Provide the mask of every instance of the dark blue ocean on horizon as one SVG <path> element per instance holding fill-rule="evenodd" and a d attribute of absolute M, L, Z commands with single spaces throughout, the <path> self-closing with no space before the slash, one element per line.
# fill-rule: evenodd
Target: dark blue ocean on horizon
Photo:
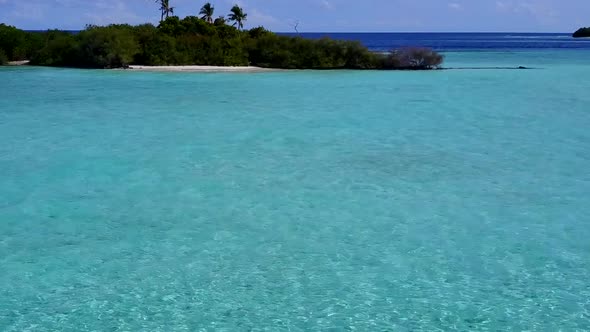
<path fill-rule="evenodd" d="M 483 50 L 488 51 L 548 49 L 585 49 L 590 50 L 590 39 L 574 39 L 571 34 L 563 33 L 302 33 L 298 34 L 292 33 L 283 33 L 283 35 L 298 36 L 306 38 L 317 39 L 325 37 L 341 40 L 354 40 L 359 41 L 373 51 L 387 51 L 395 48 L 411 46 L 429 47 L 441 51 L 476 51 Z"/>

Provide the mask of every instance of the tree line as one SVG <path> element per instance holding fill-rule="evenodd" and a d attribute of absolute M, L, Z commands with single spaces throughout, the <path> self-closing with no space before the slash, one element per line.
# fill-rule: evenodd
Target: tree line
<path fill-rule="evenodd" d="M 78 33 L 50 30 L 43 32 L 28 32 L 0 23 L 0 63 L 27 59 L 34 65 L 86 68 L 124 68 L 131 64 L 157 66 L 173 65 L 256 66 L 267 68 L 302 69 L 430 69 L 439 67 L 444 59 L 441 55 L 429 49 L 421 48 L 406 48 L 395 50 L 385 55 L 372 52 L 358 42 L 333 40 L 329 38 L 314 40 L 275 34 L 260 26 L 246 31 L 243 27 L 248 15 L 238 6 L 233 6 L 228 16 L 214 18 L 214 7 L 209 3 L 203 5 L 198 16 L 176 17 L 168 0 L 159 0 L 161 19 L 159 25 L 145 24 L 135 26 L 124 24 L 101 26 L 90 25 Z"/>

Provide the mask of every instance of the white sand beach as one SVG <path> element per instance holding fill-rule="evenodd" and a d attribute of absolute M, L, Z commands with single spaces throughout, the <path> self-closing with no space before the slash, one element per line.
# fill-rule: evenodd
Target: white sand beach
<path fill-rule="evenodd" d="M 129 70 L 147 71 L 168 72 L 244 72 L 248 73 L 253 72 L 264 72 L 275 71 L 278 69 L 272 69 L 250 66 L 238 66 L 234 67 L 228 66 L 201 66 L 197 65 L 179 66 L 154 66 L 130 65 Z"/>
<path fill-rule="evenodd" d="M 8 65 L 13 66 L 17 66 L 28 65 L 30 62 L 30 60 L 23 60 L 21 61 L 10 61 L 9 60 Z"/>

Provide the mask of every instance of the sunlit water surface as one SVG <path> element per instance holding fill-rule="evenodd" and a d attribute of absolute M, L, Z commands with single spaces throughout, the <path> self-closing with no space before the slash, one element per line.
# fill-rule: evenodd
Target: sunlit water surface
<path fill-rule="evenodd" d="M 447 67 L 531 66 L 532 70 L 469 69 L 426 72 L 314 71 L 237 74 L 150 73 L 29 68 L 0 68 L 0 331 L 280 331 L 559 330 L 590 330 L 590 64 L 587 51 L 556 51 L 447 53 Z"/>

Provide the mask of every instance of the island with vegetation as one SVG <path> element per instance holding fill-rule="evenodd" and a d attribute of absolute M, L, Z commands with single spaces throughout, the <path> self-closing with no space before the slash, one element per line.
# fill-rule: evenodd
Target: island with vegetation
<path fill-rule="evenodd" d="M 584 27 L 577 30 L 577 31 L 573 33 L 573 37 L 576 38 L 590 37 L 590 27 Z"/>
<path fill-rule="evenodd" d="M 161 21 L 158 26 L 147 24 L 134 26 L 125 24 L 102 26 L 91 25 L 77 33 L 55 30 L 40 32 L 28 32 L 0 23 L 0 62 L 5 64 L 11 61 L 29 60 L 30 65 L 84 68 L 127 68 L 131 65 L 156 66 L 200 65 L 209 66 L 252 66 L 264 68 L 299 69 L 438 69 L 444 60 L 442 55 L 430 49 L 410 47 L 394 50 L 386 54 L 371 52 L 359 42 L 334 40 L 329 38 L 314 40 L 277 34 L 260 27 L 244 30 L 244 24 L 248 15 L 237 5 L 233 6 L 228 16 L 214 17 L 214 6 L 207 2 L 201 9 L 198 16 L 176 17 L 169 0 L 159 0 Z"/>

